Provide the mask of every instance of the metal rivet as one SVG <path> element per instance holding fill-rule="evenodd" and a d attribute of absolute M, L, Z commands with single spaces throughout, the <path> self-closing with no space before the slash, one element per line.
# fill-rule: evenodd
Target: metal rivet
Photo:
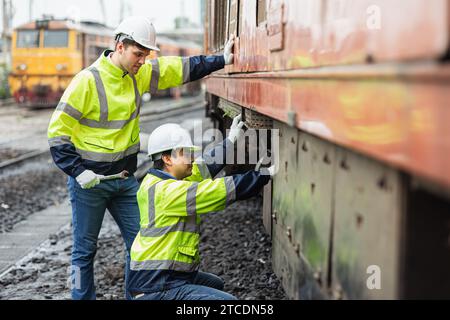
<path fill-rule="evenodd" d="M 294 248 L 295 252 L 297 255 L 298 257 L 300 254 L 300 245 L 297 243 Z"/>
<path fill-rule="evenodd" d="M 356 225 L 358 229 L 362 227 L 364 220 L 364 218 L 362 214 L 358 213 L 357 212 L 356 219 Z"/>
<path fill-rule="evenodd" d="M 388 188 L 388 183 L 387 178 L 388 177 L 385 176 L 381 177 L 378 181 L 378 187 L 383 190 L 387 190 Z"/>
<path fill-rule="evenodd" d="M 306 152 L 308 151 L 308 145 L 306 141 L 304 142 L 303 142 L 302 146 L 302 150 Z"/>
<path fill-rule="evenodd" d="M 348 165 L 346 158 L 345 160 L 344 158 L 341 162 L 341 168 L 348 171 L 350 168 Z"/>
<path fill-rule="evenodd" d="M 286 234 L 290 241 L 292 240 L 292 231 L 291 227 L 287 227 L 287 229 Z"/>

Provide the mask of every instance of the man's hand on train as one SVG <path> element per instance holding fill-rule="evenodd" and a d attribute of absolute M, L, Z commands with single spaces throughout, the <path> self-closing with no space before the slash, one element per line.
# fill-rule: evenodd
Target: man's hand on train
<path fill-rule="evenodd" d="M 233 64 L 234 60 L 233 48 L 234 44 L 234 35 L 231 35 L 228 41 L 226 42 L 224 50 L 224 56 L 225 64 L 228 65 Z"/>
<path fill-rule="evenodd" d="M 94 173 L 93 171 L 89 170 L 84 170 L 80 175 L 76 177 L 76 180 L 82 188 L 83 189 L 90 189 L 94 187 L 100 183 L 100 176 Z"/>
<path fill-rule="evenodd" d="M 265 168 L 261 168 L 261 167 L 267 159 L 267 157 L 265 156 L 259 160 L 255 168 L 255 171 L 259 172 L 263 175 L 269 175 L 273 178 L 276 173 L 276 165 L 272 165 L 271 167 Z"/>
<path fill-rule="evenodd" d="M 244 136 L 244 132 L 243 128 L 245 124 L 246 123 L 241 120 L 242 118 L 242 113 L 234 118 L 229 133 L 228 138 L 233 144 L 237 141 Z"/>

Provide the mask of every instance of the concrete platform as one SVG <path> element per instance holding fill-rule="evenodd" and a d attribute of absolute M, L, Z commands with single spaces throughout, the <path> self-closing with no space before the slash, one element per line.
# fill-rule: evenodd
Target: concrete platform
<path fill-rule="evenodd" d="M 50 207 L 42 211 L 34 213 L 25 220 L 17 224 L 11 232 L 0 234 L 0 275 L 22 258 L 32 251 L 43 242 L 49 238 L 49 235 L 56 233 L 62 227 L 70 222 L 71 218 L 71 210 L 68 198 L 63 204 Z"/>

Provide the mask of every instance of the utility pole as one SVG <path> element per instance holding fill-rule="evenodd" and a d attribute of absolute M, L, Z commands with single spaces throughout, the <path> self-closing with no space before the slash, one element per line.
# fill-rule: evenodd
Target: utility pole
<path fill-rule="evenodd" d="M 119 17 L 119 22 L 118 24 L 122 21 L 124 20 L 125 8 L 124 0 L 120 0 Z"/>
<path fill-rule="evenodd" d="M 206 16 L 206 1 L 204 0 L 200 0 L 200 27 L 202 27 L 203 29 L 204 25 Z"/>
<path fill-rule="evenodd" d="M 34 2 L 33 0 L 29 0 L 29 21 L 32 21 L 33 19 L 33 2 Z"/>
<path fill-rule="evenodd" d="M 185 2 L 182 0 L 181 0 L 180 7 L 181 10 L 180 17 L 185 17 Z"/>
<path fill-rule="evenodd" d="M 99 0 L 102 14 L 103 18 L 103 24 L 106 25 L 107 25 L 107 18 L 106 9 L 105 5 L 104 0 Z"/>
<path fill-rule="evenodd" d="M 2 46 L 3 62 L 7 64 L 9 67 L 10 61 L 9 39 L 12 16 L 12 5 L 11 0 L 2 0 L 2 13 L 3 23 L 2 42 Z"/>

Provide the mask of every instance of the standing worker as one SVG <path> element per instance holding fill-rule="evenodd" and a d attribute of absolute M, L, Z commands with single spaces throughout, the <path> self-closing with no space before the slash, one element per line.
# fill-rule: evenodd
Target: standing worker
<path fill-rule="evenodd" d="M 72 260 L 72 299 L 95 299 L 93 264 L 96 252 L 98 236 L 106 209 L 110 212 L 120 229 L 127 251 L 125 278 L 127 281 L 129 262 L 129 251 L 139 228 L 139 212 L 136 195 L 139 186 L 133 174 L 137 168 L 137 155 L 140 149 L 139 128 L 139 115 L 141 104 L 141 96 L 146 92 L 152 93 L 199 79 L 233 62 L 232 46 L 234 42 L 231 38 L 226 45 L 223 56 L 163 57 L 146 62 L 146 57 L 153 51 L 157 51 L 155 30 L 150 20 L 144 17 L 131 17 L 124 20 L 115 31 L 116 37 L 115 51 L 105 50 L 94 64 L 76 75 L 64 93 L 51 119 L 48 130 L 48 139 L 52 156 L 56 165 L 68 175 L 68 186 L 72 208 L 73 239 Z M 128 172 L 130 176 L 126 179 L 119 177 L 122 172 Z M 116 179 L 111 180 L 113 175 L 118 175 Z"/>
<path fill-rule="evenodd" d="M 234 120 L 228 138 L 214 149 L 208 157 L 209 161 L 197 161 L 193 163 L 192 151 L 199 147 L 193 146 L 190 135 L 186 130 L 175 124 L 167 124 L 156 129 L 150 136 L 148 152 L 154 162 L 153 167 L 143 181 L 138 192 L 138 199 L 141 221 L 141 228 L 133 244 L 131 251 L 131 268 L 127 290 L 134 300 L 232 300 L 236 297 L 222 291 L 224 287 L 223 280 L 214 275 L 198 271 L 200 259 L 199 254 L 200 225 L 201 215 L 222 210 L 236 201 L 247 199 L 257 194 L 273 175 L 275 170 L 275 166 L 259 171 L 250 171 L 245 174 L 212 180 L 225 166 L 227 152 L 234 149 L 234 144 L 243 133 L 241 117 L 237 116 Z"/>

